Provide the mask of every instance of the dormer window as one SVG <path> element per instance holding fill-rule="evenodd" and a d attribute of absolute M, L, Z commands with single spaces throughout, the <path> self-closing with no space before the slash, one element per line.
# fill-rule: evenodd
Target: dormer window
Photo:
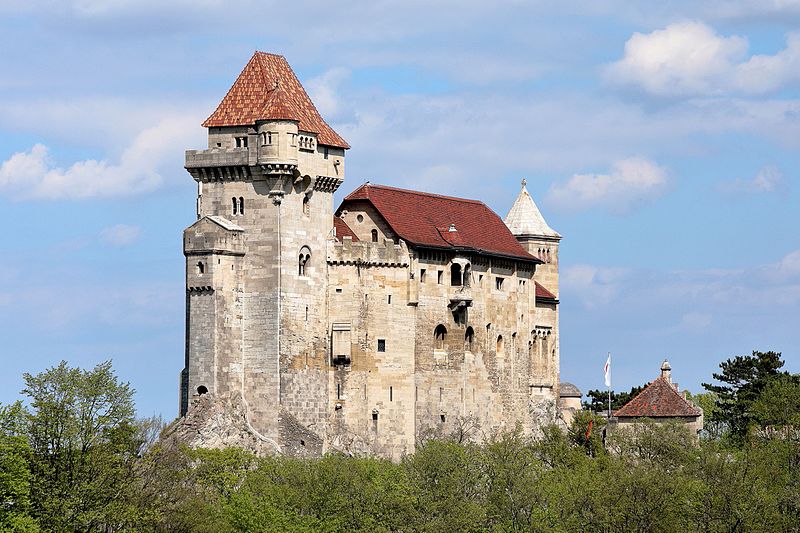
<path fill-rule="evenodd" d="M 238 136 L 240 137 L 235 137 L 235 144 L 236 148 L 246 148 L 248 145 L 248 138 L 245 136 Z"/>

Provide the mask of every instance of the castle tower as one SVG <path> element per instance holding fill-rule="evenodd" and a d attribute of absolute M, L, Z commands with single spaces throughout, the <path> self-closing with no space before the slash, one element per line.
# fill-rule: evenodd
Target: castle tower
<path fill-rule="evenodd" d="M 202 125 L 208 129 L 208 149 L 186 151 L 185 167 L 198 184 L 197 207 L 198 221 L 184 231 L 187 292 L 186 368 L 182 375 L 181 414 L 185 414 L 191 398 L 200 394 L 241 395 L 251 427 L 261 434 L 280 435 L 289 418 L 306 427 L 316 424 L 315 413 L 323 413 L 327 395 L 327 288 L 326 243 L 333 230 L 333 194 L 344 180 L 344 155 L 349 146 L 323 119 L 283 57 L 256 51 L 213 114 Z"/>
<path fill-rule="evenodd" d="M 559 398 L 559 374 L 560 362 L 558 297 L 559 287 L 558 253 L 561 235 L 550 227 L 546 222 L 526 187 L 526 182 L 523 178 L 521 190 L 504 221 L 517 240 L 527 252 L 541 260 L 542 264 L 536 265 L 534 277 L 535 292 L 532 303 L 534 323 L 530 352 L 532 373 L 531 391 L 532 396 L 542 398 Z"/>

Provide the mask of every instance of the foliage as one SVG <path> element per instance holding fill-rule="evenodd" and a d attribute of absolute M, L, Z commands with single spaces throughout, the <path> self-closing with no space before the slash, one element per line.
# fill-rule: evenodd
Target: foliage
<path fill-rule="evenodd" d="M 765 388 L 773 381 L 782 377 L 787 377 L 789 373 L 779 372 L 784 363 L 779 352 L 765 352 L 753 351 L 752 355 L 738 356 L 720 363 L 721 373 L 713 373 L 713 378 L 723 384 L 719 385 L 703 383 L 703 387 L 708 391 L 717 395 L 716 408 L 712 415 L 712 420 L 724 424 L 732 440 L 739 443 L 743 441 L 749 430 L 757 421 L 753 411 L 753 406 Z"/>
<path fill-rule="evenodd" d="M 726 431 L 726 424 L 720 420 L 717 404 L 718 399 L 718 395 L 711 392 L 692 394 L 686 390 L 686 398 L 703 411 L 703 427 L 701 433 L 701 438 L 714 440 L 722 438 Z"/>
<path fill-rule="evenodd" d="M 601 390 L 590 390 L 586 395 L 589 400 L 583 402 L 583 408 L 598 413 L 607 412 L 608 408 L 608 398 L 609 392 Z M 616 410 L 621 408 L 642 391 L 647 385 L 632 387 L 629 392 L 616 392 L 611 389 L 611 409 Z"/>

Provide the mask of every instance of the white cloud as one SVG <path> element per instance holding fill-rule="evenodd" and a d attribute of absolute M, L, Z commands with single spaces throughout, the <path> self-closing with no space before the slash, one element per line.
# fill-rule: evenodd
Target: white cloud
<path fill-rule="evenodd" d="M 713 95 L 731 92 L 750 94 L 759 94 L 776 90 L 800 79 L 800 34 L 787 35 L 786 47 L 774 55 L 755 55 L 747 58 L 748 40 L 740 36 L 725 37 L 717 34 L 714 29 L 701 22 L 678 22 L 648 34 L 636 33 L 626 42 L 622 59 L 608 66 L 605 73 L 607 80 L 616 84 L 637 86 L 654 95 L 663 96 L 686 95 Z"/>
<path fill-rule="evenodd" d="M 126 246 L 132 244 L 138 240 L 141 234 L 141 229 L 137 226 L 122 224 L 118 224 L 104 229 L 100 232 L 100 239 L 107 244 L 114 246 Z"/>
<path fill-rule="evenodd" d="M 624 213 L 663 194 L 668 186 L 668 178 L 665 169 L 644 158 L 631 158 L 616 162 L 609 174 L 576 174 L 564 183 L 551 185 L 545 199 L 553 207 L 564 210 L 580 210 L 595 207 L 602 207 L 617 213 Z"/>
<path fill-rule="evenodd" d="M 333 68 L 328 70 L 320 76 L 305 81 L 304 85 L 308 92 L 314 104 L 323 117 L 330 121 L 338 120 L 342 114 L 342 101 L 338 94 L 338 89 L 341 84 L 350 77 L 350 70 L 342 68 Z"/>
<path fill-rule="evenodd" d="M 28 151 L 14 154 L 0 165 L 0 193 L 16 199 L 69 199 L 124 196 L 152 191 L 162 185 L 164 179 L 161 173 L 163 165 L 180 153 L 188 131 L 194 126 L 194 117 L 174 117 L 164 119 L 154 126 L 140 132 L 123 152 L 118 163 L 92 159 L 79 161 L 66 168 L 54 166 L 46 146 L 37 143 Z"/>
<path fill-rule="evenodd" d="M 755 177 L 750 180 L 739 179 L 721 183 L 718 185 L 718 189 L 723 192 L 730 193 L 772 193 L 786 188 L 786 181 L 782 172 L 776 167 L 772 165 L 768 165 L 761 168 Z"/>

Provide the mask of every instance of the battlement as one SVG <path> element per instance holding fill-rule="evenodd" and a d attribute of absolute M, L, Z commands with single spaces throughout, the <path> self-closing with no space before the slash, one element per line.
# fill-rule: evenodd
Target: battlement
<path fill-rule="evenodd" d="M 341 242 L 333 241 L 328 241 L 327 262 L 331 264 L 361 264 L 379 266 L 388 266 L 407 267 L 410 262 L 410 257 L 406 243 L 401 240 L 397 245 L 391 239 L 386 239 L 382 242 L 370 242 L 360 241 L 354 242 L 350 236 L 343 236 Z"/>

